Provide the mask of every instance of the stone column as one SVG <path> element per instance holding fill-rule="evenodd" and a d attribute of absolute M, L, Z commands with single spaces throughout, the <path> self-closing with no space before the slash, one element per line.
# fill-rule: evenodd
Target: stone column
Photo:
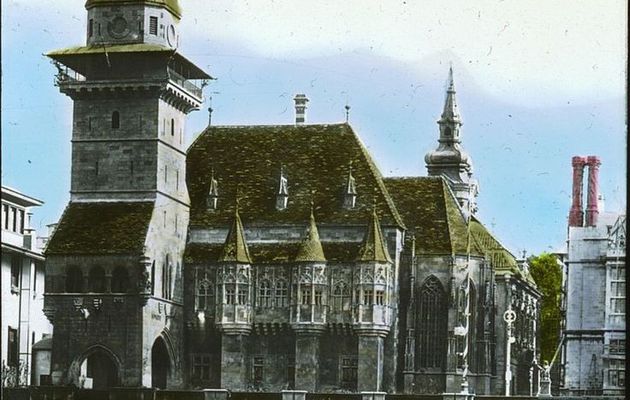
<path fill-rule="evenodd" d="M 246 336 L 241 334 L 231 335 L 223 333 L 221 340 L 221 352 L 222 356 L 221 365 L 221 387 L 225 389 L 234 390 L 243 390 L 247 388 L 247 384 L 249 380 L 247 376 L 246 351 Z"/>
<path fill-rule="evenodd" d="M 572 158 L 573 174 L 572 200 L 572 204 L 569 216 L 569 226 L 583 226 L 582 192 L 583 182 L 583 174 L 586 161 L 584 157 L 576 156 Z"/>
<path fill-rule="evenodd" d="M 587 163 L 589 167 L 588 184 L 587 209 L 586 210 L 586 226 L 596 226 L 599 212 L 598 207 L 598 170 L 601 163 L 598 157 L 594 156 L 589 156 L 587 159 Z"/>
<path fill-rule="evenodd" d="M 383 337 L 376 335 L 358 335 L 358 353 L 357 388 L 359 392 L 380 392 L 382 386 L 383 374 L 384 352 L 384 341 Z"/>
<path fill-rule="evenodd" d="M 319 363 L 320 337 L 320 332 L 314 331 L 302 332 L 296 330 L 295 347 L 295 389 L 304 390 L 310 392 L 315 392 L 318 388 L 319 372 L 318 367 Z"/>

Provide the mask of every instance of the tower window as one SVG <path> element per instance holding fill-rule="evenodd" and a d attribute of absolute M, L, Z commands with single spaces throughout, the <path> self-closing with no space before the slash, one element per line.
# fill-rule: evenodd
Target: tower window
<path fill-rule="evenodd" d="M 158 25 L 158 18 L 154 16 L 150 16 L 152 17 L 149 17 L 149 33 L 152 35 L 157 35 Z"/>
<path fill-rule="evenodd" d="M 171 119 L 171 136 L 174 136 L 175 130 L 175 120 L 173 119 Z"/>
<path fill-rule="evenodd" d="M 92 37 L 93 35 L 93 29 L 94 23 L 93 19 L 90 19 L 88 25 L 88 37 Z"/>
<path fill-rule="evenodd" d="M 450 127 L 446 127 L 444 131 L 445 132 L 445 136 L 450 137 L 452 134 L 451 128 Z"/>
<path fill-rule="evenodd" d="M 111 121 L 111 125 L 112 129 L 119 129 L 120 127 L 120 115 L 118 111 L 114 111 L 112 114 Z"/>

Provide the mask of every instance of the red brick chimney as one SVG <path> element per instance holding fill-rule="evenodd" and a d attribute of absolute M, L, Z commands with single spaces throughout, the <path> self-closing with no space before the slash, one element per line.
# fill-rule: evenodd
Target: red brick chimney
<path fill-rule="evenodd" d="M 585 157 L 575 156 L 572 158 L 573 174 L 572 203 L 569 215 L 569 226 L 583 226 L 582 192 L 583 184 L 583 177 L 584 167 L 587 161 Z"/>
<path fill-rule="evenodd" d="M 599 157 L 595 156 L 587 156 L 587 165 L 589 166 L 588 187 L 586 217 L 585 226 L 596 226 L 599 213 L 598 206 L 598 171 L 601 164 Z"/>

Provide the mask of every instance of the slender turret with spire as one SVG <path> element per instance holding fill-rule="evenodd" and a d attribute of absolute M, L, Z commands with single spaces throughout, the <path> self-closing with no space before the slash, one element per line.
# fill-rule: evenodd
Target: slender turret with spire
<path fill-rule="evenodd" d="M 476 210 L 476 199 L 478 188 L 478 184 L 472 177 L 473 168 L 472 161 L 461 145 L 460 133 L 462 124 L 456 100 L 456 93 L 453 76 L 452 66 L 449 70 L 449 78 L 444 107 L 440 118 L 437 122 L 440 130 L 439 143 L 438 148 L 429 152 L 424 156 L 429 176 L 442 176 L 446 178 L 463 211 L 467 211 L 469 200 L 471 204 L 470 210 L 475 214 Z"/>

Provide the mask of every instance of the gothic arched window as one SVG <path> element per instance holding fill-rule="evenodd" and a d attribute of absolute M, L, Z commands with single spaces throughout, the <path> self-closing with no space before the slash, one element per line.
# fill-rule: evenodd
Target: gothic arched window
<path fill-rule="evenodd" d="M 120 114 L 118 111 L 114 111 L 112 114 L 111 121 L 111 125 L 112 129 L 119 129 L 120 127 Z"/>
<path fill-rule="evenodd" d="M 75 266 L 70 266 L 66 272 L 65 291 L 69 293 L 79 293 L 83 291 L 83 275 L 80 269 Z"/>
<path fill-rule="evenodd" d="M 288 304 L 288 286 L 286 280 L 282 279 L 277 281 L 276 280 L 275 289 L 275 307 L 286 307 Z"/>
<path fill-rule="evenodd" d="M 416 340 L 416 358 L 418 366 L 422 368 L 443 368 L 447 349 L 447 344 L 446 340 L 447 334 L 447 301 L 445 292 L 439 280 L 434 276 L 430 276 L 424 283 L 420 289 L 417 297 L 419 306 L 416 330 L 417 337 Z"/>
<path fill-rule="evenodd" d="M 88 280 L 88 284 L 89 292 L 100 293 L 105 292 L 105 274 L 103 268 L 96 266 L 91 269 L 89 273 Z"/>
<path fill-rule="evenodd" d="M 350 291 L 347 284 L 341 280 L 334 286 L 333 291 L 333 309 L 338 310 L 345 310 L 349 309 L 350 303 Z"/>
<path fill-rule="evenodd" d="M 259 286 L 258 295 L 258 307 L 272 307 L 272 287 L 270 281 L 265 279 L 260 282 Z"/>
<path fill-rule="evenodd" d="M 212 286 L 211 282 L 206 279 L 200 280 L 197 285 L 197 291 L 196 295 L 197 305 L 196 309 L 199 311 L 207 310 L 214 305 L 214 295 Z"/>
<path fill-rule="evenodd" d="M 166 299 L 171 299 L 171 286 L 172 272 L 172 268 L 169 255 L 167 255 L 162 271 L 162 297 Z"/>
<path fill-rule="evenodd" d="M 126 268 L 119 266 L 112 272 L 111 291 L 113 293 L 126 293 L 128 289 L 129 285 L 129 278 L 128 273 Z"/>

